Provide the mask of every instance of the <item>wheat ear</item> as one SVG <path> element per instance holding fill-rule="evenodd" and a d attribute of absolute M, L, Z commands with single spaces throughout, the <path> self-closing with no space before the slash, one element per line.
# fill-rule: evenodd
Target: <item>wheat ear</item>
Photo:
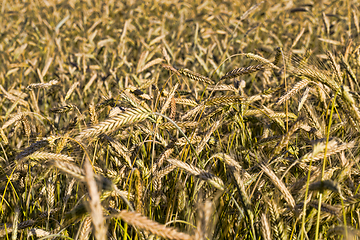
<path fill-rule="evenodd" d="M 79 240 L 85 240 L 89 239 L 90 232 L 92 227 L 91 224 L 92 220 L 90 216 L 87 216 L 83 221 L 79 230 Z"/>
<path fill-rule="evenodd" d="M 267 167 L 265 163 L 260 163 L 259 166 L 270 179 L 275 186 L 279 189 L 281 193 L 283 193 L 284 198 L 289 205 L 293 208 L 295 207 L 295 201 L 293 197 L 285 185 L 276 175 L 269 167 Z"/>
<path fill-rule="evenodd" d="M 288 239 L 287 236 L 287 230 L 284 225 L 283 219 L 281 217 L 281 213 L 278 205 L 274 199 L 270 199 L 272 200 L 266 201 L 269 208 L 271 224 L 272 231 L 274 236 L 274 239 Z"/>
<path fill-rule="evenodd" d="M 242 103 L 240 102 L 246 99 L 244 97 L 236 96 L 222 96 L 220 97 L 216 97 L 208 99 L 205 102 L 204 100 L 204 105 L 207 106 L 212 106 L 224 104 L 228 105 L 231 104 L 238 103 Z"/>
<path fill-rule="evenodd" d="M 173 228 L 167 227 L 149 219 L 139 213 L 131 212 L 124 210 L 122 210 L 122 211 L 116 214 L 110 216 L 113 217 L 120 218 L 124 221 L 135 227 L 151 232 L 151 233 L 159 236 L 164 238 L 178 240 L 190 240 L 193 238 L 189 235 L 184 233 L 179 232 Z"/>
<path fill-rule="evenodd" d="M 309 79 L 305 78 L 304 79 L 294 85 L 291 90 L 286 93 L 286 94 L 279 98 L 279 99 L 276 104 L 278 104 L 279 105 L 288 100 L 295 94 L 308 85 L 311 81 Z"/>
<path fill-rule="evenodd" d="M 45 161 L 50 160 L 56 160 L 72 162 L 75 160 L 71 157 L 63 154 L 58 154 L 54 153 L 44 152 L 37 151 L 33 153 L 32 154 L 27 156 L 27 158 L 35 160 Z"/>
<path fill-rule="evenodd" d="M 167 99 L 164 104 L 160 112 L 160 114 L 164 114 L 165 112 L 171 104 L 172 102 L 177 89 L 179 86 L 179 84 L 176 84 L 171 90 L 167 97 Z M 159 117 L 157 121 L 158 122 L 160 122 L 161 121 L 161 117 Z"/>
<path fill-rule="evenodd" d="M 198 122 L 194 121 L 177 122 L 175 120 L 175 122 L 179 127 L 183 129 L 186 128 L 196 128 L 199 124 Z M 171 130 L 176 129 L 176 128 L 172 123 L 168 122 L 164 123 L 162 123 L 159 127 L 160 129 L 164 129 Z"/>
<path fill-rule="evenodd" d="M 84 131 L 80 132 L 76 139 L 79 140 L 86 138 L 94 137 L 104 133 L 107 134 L 114 131 L 118 130 L 121 127 L 127 124 L 130 124 L 142 121 L 146 119 L 150 114 L 150 112 L 146 111 L 145 108 L 139 108 L 137 109 L 129 109 L 126 111 L 117 115 L 114 117 L 106 120 L 90 128 L 84 130 Z"/>
<path fill-rule="evenodd" d="M 251 59 L 259 62 L 265 65 L 269 65 L 272 68 L 278 69 L 280 68 L 276 66 L 276 57 L 274 63 L 265 58 L 262 57 L 256 54 L 250 53 L 246 53 L 245 56 Z"/>
<path fill-rule="evenodd" d="M 195 240 L 207 239 L 207 230 L 209 223 L 212 211 L 212 204 L 211 202 L 207 200 L 199 210 L 199 217 L 196 231 L 194 239 Z"/>
<path fill-rule="evenodd" d="M 209 78 L 197 73 L 185 68 L 178 70 L 179 73 L 193 80 L 206 83 L 212 85 L 216 84 L 214 82 L 214 81 Z"/>
<path fill-rule="evenodd" d="M 238 77 L 242 75 L 249 74 L 258 71 L 262 69 L 264 69 L 265 65 L 263 64 L 258 64 L 260 65 L 251 66 L 243 68 L 238 68 L 234 69 L 231 71 L 226 73 L 220 80 L 225 80 L 234 78 Z"/>
<path fill-rule="evenodd" d="M 204 148 L 206 143 L 208 142 L 211 136 L 217 129 L 220 125 L 221 124 L 221 120 L 217 120 L 219 121 L 216 121 L 208 131 L 201 142 L 199 144 L 196 149 L 196 153 L 198 154 L 203 151 Z"/>
<path fill-rule="evenodd" d="M 261 216 L 261 230 L 264 240 L 269 240 L 273 239 L 271 237 L 271 231 L 269 222 L 267 218 L 266 214 L 263 213 Z"/>
<path fill-rule="evenodd" d="M 196 176 L 203 180 L 207 181 L 208 182 L 215 187 L 223 191 L 224 189 L 224 185 L 223 181 L 219 178 L 210 173 L 200 169 L 194 166 L 178 160 L 174 159 L 166 159 L 168 162 L 176 166 L 185 170 L 191 174 Z"/>
<path fill-rule="evenodd" d="M 72 104 L 68 104 L 63 106 L 57 107 L 50 109 L 51 112 L 58 113 L 65 113 L 70 111 L 74 109 L 74 108 L 78 108 L 74 105 Z"/>
<path fill-rule="evenodd" d="M 85 174 L 85 179 L 87 184 L 89 195 L 89 201 L 88 201 L 90 208 L 90 213 L 92 220 L 95 232 L 94 234 L 96 239 L 99 240 L 103 240 L 107 239 L 106 236 L 107 229 L 105 225 L 105 220 L 103 217 L 102 208 L 99 195 L 98 190 L 94 176 L 94 173 L 90 161 L 87 157 L 85 160 L 84 166 Z"/>
<path fill-rule="evenodd" d="M 5 224 L 0 226 L 0 237 L 4 237 L 7 234 L 12 233 L 13 229 L 13 224 L 9 223 L 10 224 Z M 27 220 L 23 222 L 17 224 L 17 229 L 19 230 L 27 228 L 32 226 L 36 224 L 36 221 L 31 219 L 32 220 Z"/>
<path fill-rule="evenodd" d="M 48 145 L 50 143 L 46 140 L 41 140 L 32 144 L 27 148 L 25 149 L 17 155 L 16 159 L 19 160 L 35 152 L 39 149 Z"/>
<path fill-rule="evenodd" d="M 345 239 L 358 239 L 356 238 L 360 237 L 360 231 L 348 225 L 347 226 L 341 225 L 339 226 L 332 226 L 327 232 L 327 237 L 329 238 L 335 235 L 344 236 L 349 236 Z"/>
<path fill-rule="evenodd" d="M 119 142 L 108 136 L 104 134 L 105 135 L 102 135 L 104 139 L 105 139 L 109 142 L 111 147 L 121 156 L 123 157 L 128 165 L 128 166 L 132 168 L 133 166 L 131 159 L 131 157 L 129 153 L 129 151 L 126 146 L 125 146 Z M 117 165 L 119 165 L 118 163 Z"/>
<path fill-rule="evenodd" d="M 51 235 L 51 233 L 42 229 L 36 228 L 32 228 L 28 230 L 28 236 L 31 237 L 29 236 L 34 236 L 38 238 L 45 237 Z"/>
<path fill-rule="evenodd" d="M 55 85 L 58 85 L 60 82 L 57 80 L 52 80 L 47 83 L 34 83 L 27 86 L 27 89 L 30 90 L 41 88 L 39 89 L 45 89 L 51 87 Z"/>

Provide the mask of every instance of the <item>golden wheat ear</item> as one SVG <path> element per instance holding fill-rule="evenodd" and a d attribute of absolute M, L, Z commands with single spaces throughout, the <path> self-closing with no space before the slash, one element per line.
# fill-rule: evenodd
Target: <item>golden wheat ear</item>
<path fill-rule="evenodd" d="M 274 185 L 279 189 L 283 196 L 286 201 L 291 208 L 294 208 L 295 206 L 295 201 L 292 195 L 286 187 L 284 183 L 277 177 L 273 170 L 268 167 L 265 163 L 260 163 L 259 166 L 263 172 L 267 175 Z"/>
<path fill-rule="evenodd" d="M 358 239 L 360 236 L 360 231 L 357 229 L 347 225 L 346 226 L 342 225 L 335 225 L 329 228 L 326 236 L 329 238 L 335 236 L 339 236 L 339 238 L 341 238 L 345 236 L 349 236 L 345 239 Z"/>
<path fill-rule="evenodd" d="M 123 210 L 119 212 L 119 213 L 111 215 L 111 217 L 120 218 L 124 221 L 133 226 L 137 228 L 145 230 L 150 232 L 151 233 L 167 239 L 180 240 L 189 240 L 194 239 L 189 235 L 185 233 L 179 232 L 175 229 L 173 228 L 167 227 L 154 221 L 153 221 L 142 215 L 140 213 L 130 212 L 126 210 Z"/>
<path fill-rule="evenodd" d="M 222 191 L 225 189 L 223 181 L 219 178 L 210 173 L 200 169 L 195 166 L 192 165 L 178 160 L 176 159 L 166 159 L 168 162 L 177 167 L 187 171 L 189 173 L 193 175 L 198 177 L 203 180 L 206 181 L 218 189 Z"/>
<path fill-rule="evenodd" d="M 94 228 L 94 234 L 97 240 L 98 239 L 106 239 L 107 228 L 103 214 L 98 188 L 96 183 L 94 174 L 92 166 L 88 157 L 87 159 L 86 157 L 84 165 L 85 179 L 87 186 L 89 195 L 89 199 L 88 203 L 90 207 L 90 214 Z"/>
<path fill-rule="evenodd" d="M 265 65 L 263 66 L 268 66 L 272 68 L 278 69 L 279 71 L 279 67 L 276 66 L 276 65 L 278 61 L 278 57 L 276 54 L 274 62 L 272 62 L 265 58 L 256 54 L 250 53 L 246 53 L 245 56 L 251 59 L 259 62 L 263 64 Z M 280 53 L 281 55 L 281 50 Z M 278 52 L 277 53 L 278 55 Z"/>
<path fill-rule="evenodd" d="M 114 117 L 106 120 L 83 131 L 79 133 L 79 135 L 75 138 L 79 140 L 94 137 L 96 137 L 104 133 L 107 134 L 117 130 L 121 127 L 125 125 L 129 125 L 138 122 L 140 122 L 148 118 L 151 113 L 151 112 L 145 110 L 145 108 L 140 108 L 136 109 L 128 109 L 124 112 L 120 113 Z"/>
<path fill-rule="evenodd" d="M 168 70 L 174 73 L 179 76 L 181 75 L 179 71 L 171 65 L 166 64 L 162 64 L 162 66 L 163 68 Z"/>
<path fill-rule="evenodd" d="M 276 103 L 277 104 L 279 105 L 290 99 L 290 98 L 302 89 L 306 87 L 311 81 L 309 79 L 305 78 L 304 79 L 294 85 L 291 90 L 290 90 L 281 97 L 280 97 Z"/>
<path fill-rule="evenodd" d="M 45 89 L 50 88 L 56 85 L 59 85 L 60 83 L 60 81 L 56 80 L 52 80 L 47 83 L 34 83 L 27 86 L 28 91 L 29 90 L 40 89 Z"/>
<path fill-rule="evenodd" d="M 209 78 L 197 73 L 185 68 L 178 70 L 179 73 L 189 78 L 189 79 L 197 81 L 206 83 L 212 85 L 216 84 L 214 82 L 214 81 Z"/>
<path fill-rule="evenodd" d="M 72 104 L 67 104 L 69 105 L 65 105 L 63 106 L 57 107 L 50 109 L 51 112 L 58 113 L 65 113 L 70 111 L 74 109 L 74 108 L 78 108 L 76 106 Z"/>
<path fill-rule="evenodd" d="M 280 207 L 277 199 L 267 199 L 266 203 L 268 207 L 270 217 L 271 229 L 272 234 L 275 239 L 288 239 L 288 229 L 286 229 L 281 213 L 281 209 Z"/>
<path fill-rule="evenodd" d="M 265 68 L 265 66 L 264 64 L 260 64 L 258 65 L 245 67 L 233 69 L 232 71 L 228 72 L 222 77 L 220 78 L 221 82 L 223 80 L 231 79 L 244 75 L 249 74 L 255 72 L 256 72 Z"/>
<path fill-rule="evenodd" d="M 241 101 L 245 100 L 245 98 L 240 96 L 220 96 L 222 97 L 218 97 L 210 98 L 204 101 L 204 105 L 207 106 L 214 106 L 223 104 L 228 105 L 236 103 L 241 103 Z"/>

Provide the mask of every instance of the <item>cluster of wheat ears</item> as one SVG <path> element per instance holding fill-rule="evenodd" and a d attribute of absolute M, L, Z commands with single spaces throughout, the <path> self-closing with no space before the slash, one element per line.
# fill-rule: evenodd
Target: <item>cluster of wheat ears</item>
<path fill-rule="evenodd" d="M 152 6 L 131 4 L 118 6 L 112 1 L 103 5 L 99 2 L 78 3 L 71 1 L 63 6 L 69 8 L 89 8 L 92 16 L 103 11 L 107 18 L 96 20 L 86 27 L 86 15 L 71 15 L 75 25 L 68 25 L 69 30 L 63 30 L 71 16 L 64 17 L 54 27 L 45 13 L 52 8 L 55 19 L 61 15 L 56 4 L 50 1 L 38 8 L 39 15 L 29 15 L 30 23 L 19 17 L 20 28 L 2 36 L 10 48 L 0 55 L 6 65 L 0 67 L 0 100 L 1 104 L 0 147 L 0 236 L 8 238 L 131 239 L 331 239 L 360 237 L 359 150 L 360 115 L 357 73 L 360 69 L 360 46 L 350 40 L 341 51 L 312 52 L 309 44 L 314 36 L 310 27 L 301 29 L 292 39 L 291 46 L 278 47 L 270 54 L 264 54 L 246 45 L 249 50 L 238 53 L 229 45 L 244 44 L 236 40 L 236 30 L 244 31 L 243 39 L 255 29 L 254 38 L 262 39 L 261 31 L 268 31 L 275 43 L 286 41 L 270 31 L 245 21 L 257 12 L 276 11 L 262 2 L 246 8 L 229 30 L 213 32 L 197 22 L 199 17 L 210 24 L 222 22 L 222 18 L 210 0 L 194 9 L 195 35 L 193 43 L 184 43 L 186 28 L 178 24 L 178 32 L 168 37 L 164 20 L 159 21 L 143 16 L 142 7 L 154 12 Z M 329 37 L 344 34 L 331 24 L 330 16 L 315 13 L 308 18 L 319 16 L 324 22 L 324 37 L 315 41 L 331 46 L 342 45 Z M 116 10 L 128 8 L 139 17 L 119 23 L 114 21 Z M 277 20 L 310 10 L 312 4 L 288 9 L 287 5 L 282 6 L 289 15 L 280 15 Z M 106 26 L 106 21 L 119 29 L 120 42 L 114 51 L 111 46 L 116 42 Z M 351 30 L 351 13 L 354 16 L 353 32 L 360 33 L 357 11 L 352 10 L 344 24 Z M 149 23 L 148 36 L 160 34 L 150 42 L 135 37 L 145 33 L 141 21 Z M 172 4 L 162 5 L 156 1 L 163 15 L 171 20 Z M 308 45 L 308 51 L 293 51 L 298 44 Z M 35 36 L 46 51 L 37 49 L 32 40 Z M 203 9 L 208 10 L 210 5 L 214 8 L 212 15 L 200 15 Z M 83 33 L 72 42 L 73 31 Z M 184 11 L 177 10 L 185 27 Z M 184 2 L 178 9 L 191 8 Z M 174 38 L 174 44 L 169 44 L 167 37 Z M 83 49 L 78 53 L 67 52 L 75 49 Z M 184 44 L 178 50 L 176 43 Z M 22 3 L 17 3 L 18 8 L 24 7 Z M 45 26 L 43 31 L 37 21 Z M 136 49 L 138 56 L 131 55 Z M 40 55 L 44 61 L 37 62 Z"/>

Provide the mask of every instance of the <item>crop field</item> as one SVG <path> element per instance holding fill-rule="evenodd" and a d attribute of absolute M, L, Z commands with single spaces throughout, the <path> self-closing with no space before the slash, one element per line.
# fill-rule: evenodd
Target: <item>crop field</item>
<path fill-rule="evenodd" d="M 120 239 L 125 240 L 186 239 L 285 239 L 310 240 L 327 239 L 360 239 L 360 84 L 360 2 L 356 0 L 338 1 L 211 1 L 192 1 L 80 0 L 60 1 L 50 0 L 8 1 L 2 0 L 0 7 L 0 238 L 5 239 Z"/>

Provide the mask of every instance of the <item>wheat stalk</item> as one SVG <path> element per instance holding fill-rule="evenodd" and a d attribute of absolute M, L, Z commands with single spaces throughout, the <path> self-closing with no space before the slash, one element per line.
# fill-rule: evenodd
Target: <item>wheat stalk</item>
<path fill-rule="evenodd" d="M 22 123 L 25 134 L 29 139 L 31 134 L 31 129 L 30 124 L 27 118 L 23 116 L 20 121 L 22 122 L 20 123 Z"/>
<path fill-rule="evenodd" d="M 46 188 L 47 198 L 46 198 L 48 206 L 49 209 L 53 208 L 55 200 L 55 186 L 53 181 L 52 178 L 49 178 L 47 181 Z"/>
<path fill-rule="evenodd" d="M 172 146 L 168 146 L 168 150 L 167 148 L 161 155 L 157 161 L 156 164 L 154 164 L 151 170 L 152 174 L 153 173 L 157 170 L 156 169 L 160 168 L 164 161 L 165 160 L 170 157 L 171 154 L 173 153 L 174 149 Z"/>
<path fill-rule="evenodd" d="M 288 145 L 289 142 L 294 133 L 304 124 L 300 120 L 296 122 L 282 138 L 274 150 L 274 155 L 277 155 L 281 150 L 283 148 Z"/>
<path fill-rule="evenodd" d="M 169 65 L 171 60 L 171 59 L 167 52 L 166 48 L 163 46 L 161 50 L 162 50 L 162 54 L 165 59 Z"/>
<path fill-rule="evenodd" d="M 284 227 L 284 222 L 282 218 L 281 217 L 281 213 L 278 205 L 275 200 L 271 199 L 272 200 L 267 200 L 266 202 L 269 208 L 271 224 L 271 229 L 275 239 L 288 239 L 287 236 L 287 230 L 285 226 Z"/>
<path fill-rule="evenodd" d="M 19 121 L 24 117 L 24 113 L 22 111 L 21 113 L 15 114 L 12 118 L 7 121 L 2 125 L 1 130 L 4 130 L 5 129 L 12 124 Z"/>
<path fill-rule="evenodd" d="M 192 136 L 190 139 L 190 143 L 194 145 L 199 143 L 201 142 L 203 138 L 200 136 Z M 187 139 L 183 137 L 176 140 L 175 145 L 179 146 L 183 146 L 187 144 L 188 144 Z"/>
<path fill-rule="evenodd" d="M 120 95 L 121 98 L 129 103 L 135 108 L 141 110 L 145 112 L 150 112 L 151 110 L 149 106 L 143 101 L 141 101 L 134 96 L 135 95 L 130 92 L 132 90 L 130 89 L 125 89 Z"/>
<path fill-rule="evenodd" d="M 169 165 L 164 168 L 160 170 L 156 171 L 156 174 L 154 178 L 157 180 L 158 180 L 169 174 L 171 172 L 177 167 L 171 164 Z"/>
<path fill-rule="evenodd" d="M 14 103 L 17 102 L 21 105 L 23 106 L 27 109 L 29 109 L 29 105 L 28 102 L 19 97 L 15 96 L 14 95 L 10 93 L 5 90 L 2 84 L 0 85 L 0 89 L 4 94 L 5 98 L 7 98 L 9 100 Z"/>
<path fill-rule="evenodd" d="M 247 102 L 245 103 L 250 104 L 256 101 L 258 101 L 266 99 L 269 99 L 273 96 L 270 94 L 266 94 L 268 95 L 262 94 L 258 94 L 256 95 L 250 96 L 246 98 L 244 102 Z"/>
<path fill-rule="evenodd" d="M 293 69 L 289 69 L 292 70 L 294 74 L 300 77 L 304 76 L 305 77 L 313 81 L 322 83 L 323 84 L 330 87 L 334 92 L 337 92 L 339 89 L 339 85 L 325 72 L 318 69 L 315 69 L 309 66 L 303 66 L 305 67 L 300 66 L 300 67 Z"/>
<path fill-rule="evenodd" d="M 342 75 L 340 71 L 340 67 L 336 62 L 334 57 L 330 51 L 327 51 L 326 54 L 328 57 L 330 61 L 332 70 L 334 71 L 332 72 L 335 72 L 336 79 L 339 84 L 340 84 L 344 81 L 343 80 L 341 76 Z"/>
<path fill-rule="evenodd" d="M 74 82 L 69 89 L 66 94 L 64 100 L 65 101 L 70 98 L 75 89 L 77 88 L 80 83 L 81 82 Z"/>
<path fill-rule="evenodd" d="M 359 84 L 357 78 L 355 74 L 351 68 L 349 64 L 346 60 L 342 54 L 340 54 L 340 57 L 342 65 L 345 67 L 346 71 L 349 75 L 351 79 L 355 82 L 358 87 L 359 87 Z"/>
<path fill-rule="evenodd" d="M 5 145 L 7 145 L 9 143 L 8 139 L 3 130 L 4 129 L 0 129 L 0 136 Z"/>
<path fill-rule="evenodd" d="M 98 116 L 97 114 L 95 105 L 92 102 L 89 106 L 89 110 L 90 120 L 93 125 L 97 124 L 98 122 Z"/>
<path fill-rule="evenodd" d="M 355 142 L 354 141 L 347 143 L 342 144 L 338 144 L 336 140 L 331 140 L 328 144 L 327 148 L 328 148 L 327 152 L 326 153 L 326 158 L 332 155 L 343 151 L 349 149 L 353 148 L 355 146 Z M 311 160 L 313 161 L 321 159 L 325 158 L 324 157 L 324 152 L 322 151 L 317 151 L 317 154 L 315 155 L 312 153 L 305 154 L 300 160 L 300 161 L 305 162 L 307 162 Z M 322 143 L 320 147 L 322 147 L 324 150 L 325 148 L 325 143 Z"/>
<path fill-rule="evenodd" d="M 298 111 L 299 113 L 302 108 L 304 104 L 308 97 L 310 90 L 310 89 L 311 88 L 307 87 L 304 92 L 299 102 L 298 109 Z"/>
<path fill-rule="evenodd" d="M 154 131 L 150 129 L 149 128 L 151 127 L 147 127 L 142 125 L 137 125 L 138 128 L 143 132 L 150 135 L 155 136 L 155 137 L 163 146 L 167 146 L 168 144 L 161 135 L 158 131 Z"/>

